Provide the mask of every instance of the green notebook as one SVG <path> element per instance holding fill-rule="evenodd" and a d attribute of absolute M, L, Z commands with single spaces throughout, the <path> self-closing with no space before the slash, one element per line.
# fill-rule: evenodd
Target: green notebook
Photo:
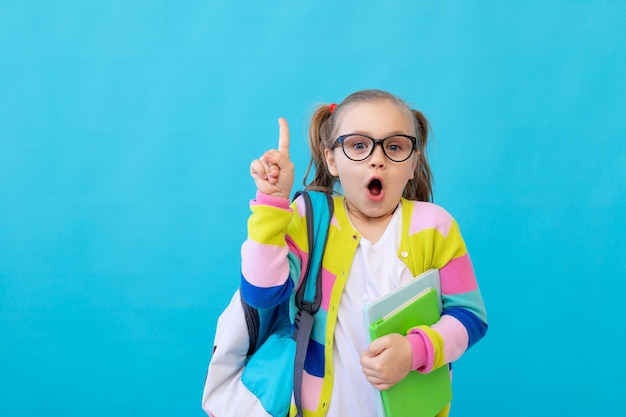
<path fill-rule="evenodd" d="M 451 401 L 452 395 L 448 366 L 443 366 L 427 374 L 422 374 L 416 371 L 412 371 L 401 381 L 389 389 L 381 392 L 382 401 L 386 417 L 433 417 Z M 440 317 L 437 292 L 435 288 L 428 288 L 409 301 L 375 322 L 370 327 L 370 336 L 372 340 L 387 334 L 394 333 L 406 334 L 408 330 L 419 325 L 430 325 L 438 321 Z"/>

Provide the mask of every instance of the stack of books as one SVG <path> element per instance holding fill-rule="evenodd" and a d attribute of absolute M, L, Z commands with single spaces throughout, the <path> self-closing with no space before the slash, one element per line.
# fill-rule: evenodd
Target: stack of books
<path fill-rule="evenodd" d="M 406 335 L 409 330 L 420 325 L 432 325 L 438 321 L 442 310 L 440 278 L 438 269 L 431 269 L 386 295 L 364 306 L 363 311 L 366 328 L 372 340 L 391 333 Z M 387 390 L 381 392 L 381 401 L 379 405 L 379 415 L 387 417 L 434 417 L 452 400 L 452 392 L 448 366 L 443 366 L 425 374 L 413 370 L 402 380 Z"/>

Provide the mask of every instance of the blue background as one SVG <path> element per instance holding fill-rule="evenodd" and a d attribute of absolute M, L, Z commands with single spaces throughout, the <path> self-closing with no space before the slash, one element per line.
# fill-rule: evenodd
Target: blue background
<path fill-rule="evenodd" d="M 285 1 L 246 3 L 195 1 L 40 2 L 3 0 L 0 4 L 0 412 L 4 416 L 203 416 L 200 400 L 216 319 L 239 282 L 239 248 L 255 187 L 249 176 L 249 161 L 277 143 L 277 117 L 284 116 L 291 122 L 293 159 L 300 179 L 308 161 L 305 135 L 308 119 L 316 103 L 340 102 L 350 91 L 379 87 L 396 93 L 427 115 L 435 131 L 429 152 L 435 179 L 435 200 L 456 216 L 469 247 L 488 309 L 491 326 L 486 338 L 456 363 L 454 416 L 625 415 L 626 405 L 623 390 L 625 329 L 620 302 L 626 288 L 626 75 L 626 3 L 622 1 L 352 1 Z"/>

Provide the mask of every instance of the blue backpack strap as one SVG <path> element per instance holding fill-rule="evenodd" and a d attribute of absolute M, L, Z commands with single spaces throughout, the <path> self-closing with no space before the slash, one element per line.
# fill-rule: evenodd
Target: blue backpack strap
<path fill-rule="evenodd" d="M 322 261 L 326 245 L 329 225 L 333 214 L 334 204 L 331 196 L 325 193 L 310 191 L 302 191 L 295 194 L 294 199 L 301 195 L 304 199 L 305 204 L 309 250 L 307 267 L 302 282 L 296 292 L 295 300 L 298 311 L 294 323 L 295 328 L 296 352 L 294 364 L 294 399 L 297 411 L 296 417 L 301 417 L 303 413 L 302 406 L 302 388 L 303 370 L 314 319 L 313 315 L 319 310 L 322 296 L 321 284 Z"/>
<path fill-rule="evenodd" d="M 251 306 L 245 302 L 240 293 L 240 299 L 244 313 L 245 318 L 248 332 L 249 340 L 249 347 L 247 353 L 248 358 L 258 349 L 259 345 L 259 336 L 260 318 L 258 309 Z"/>
<path fill-rule="evenodd" d="M 295 300 L 296 306 L 299 310 L 303 309 L 308 311 L 313 314 L 317 312 L 321 303 L 321 280 L 319 279 L 321 272 L 321 265 L 327 239 L 328 227 L 333 214 L 334 206 L 332 198 L 329 194 L 313 191 L 298 191 L 295 195 L 294 199 L 302 195 L 305 204 L 309 250 L 307 268 L 303 277 L 303 281 L 297 290 L 295 296 Z M 315 277 L 311 281 L 309 277 Z"/>

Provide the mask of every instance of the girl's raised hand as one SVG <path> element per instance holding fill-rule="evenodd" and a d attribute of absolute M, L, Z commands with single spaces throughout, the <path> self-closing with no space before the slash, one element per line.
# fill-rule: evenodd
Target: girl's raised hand
<path fill-rule="evenodd" d="M 259 191 L 267 195 L 289 199 L 294 180 L 294 166 L 289 157 L 289 146 L 290 142 L 289 131 L 287 122 L 283 117 L 278 120 L 279 126 L 279 134 L 278 149 L 267 150 L 262 156 L 252 162 L 250 166 L 250 173 Z"/>

